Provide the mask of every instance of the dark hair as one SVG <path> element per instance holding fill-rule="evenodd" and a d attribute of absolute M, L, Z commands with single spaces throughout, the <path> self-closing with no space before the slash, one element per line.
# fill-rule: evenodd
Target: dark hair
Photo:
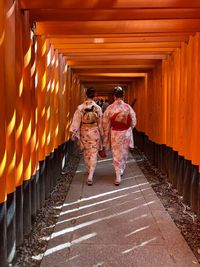
<path fill-rule="evenodd" d="M 96 95 L 96 90 L 93 88 L 91 87 L 87 89 L 86 92 L 87 97 L 93 99 Z"/>
<path fill-rule="evenodd" d="M 124 89 L 123 91 L 122 87 L 118 86 L 114 88 L 114 96 L 118 98 L 122 98 L 124 95 Z"/>

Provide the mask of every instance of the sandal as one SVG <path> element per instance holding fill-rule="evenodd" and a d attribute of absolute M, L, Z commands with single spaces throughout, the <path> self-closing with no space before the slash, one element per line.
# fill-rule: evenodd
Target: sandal
<path fill-rule="evenodd" d="M 116 179 L 114 184 L 117 186 L 119 186 L 121 184 L 121 180 L 117 179 Z"/>
<path fill-rule="evenodd" d="M 88 178 L 87 182 L 87 185 L 90 186 L 93 184 L 93 180 L 89 180 Z"/>

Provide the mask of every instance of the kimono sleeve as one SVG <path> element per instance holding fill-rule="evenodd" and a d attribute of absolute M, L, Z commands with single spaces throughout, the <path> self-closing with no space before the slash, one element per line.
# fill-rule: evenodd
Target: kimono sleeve
<path fill-rule="evenodd" d="M 79 139 L 80 134 L 80 130 L 81 120 L 82 116 L 80 111 L 81 110 L 77 109 L 74 114 L 71 125 L 70 126 L 70 131 L 73 135 L 74 136 L 78 137 Z"/>
<path fill-rule="evenodd" d="M 131 122 L 131 126 L 133 129 L 136 125 L 136 114 L 132 108 L 130 106 L 130 110 Z"/>

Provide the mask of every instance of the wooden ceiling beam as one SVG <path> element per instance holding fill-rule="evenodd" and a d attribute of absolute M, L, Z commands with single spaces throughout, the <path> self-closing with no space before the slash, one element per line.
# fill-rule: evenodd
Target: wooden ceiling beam
<path fill-rule="evenodd" d="M 69 34 L 86 34 L 84 35 L 93 34 L 103 34 L 116 33 L 114 34 L 123 33 L 127 34 L 132 33 L 143 33 L 150 32 L 148 33 L 162 32 L 166 32 L 168 33 L 173 32 L 177 32 L 194 31 L 192 32 L 200 31 L 200 19 L 173 19 L 169 20 L 165 19 L 166 20 L 138 20 L 104 21 L 84 21 L 80 22 L 76 21 L 70 22 L 71 23 L 65 21 L 61 23 L 57 21 L 41 22 L 36 22 L 36 34 L 40 35 L 53 34 L 60 34 L 60 35 L 68 33 Z"/>
<path fill-rule="evenodd" d="M 30 17 L 31 21 L 37 21 L 35 22 L 44 21 L 88 21 L 88 20 L 92 21 L 111 20 L 130 20 L 135 19 L 133 20 L 142 19 L 183 19 L 196 18 L 200 18 L 200 8 L 171 8 L 166 9 L 162 8 L 157 9 L 153 8 L 151 9 L 145 8 L 135 9 L 123 9 L 123 13 L 121 9 L 78 9 L 80 8 L 74 9 L 57 9 L 56 7 L 53 9 L 32 9 L 30 12 Z"/>
<path fill-rule="evenodd" d="M 140 77 L 144 77 L 145 75 L 144 73 L 143 76 L 140 76 L 143 74 L 141 73 L 137 73 L 136 75 L 136 72 L 134 77 L 112 77 L 106 76 L 108 77 L 102 76 L 79 76 L 80 83 L 81 82 L 91 82 L 89 81 L 95 82 L 99 82 L 97 83 L 103 82 L 101 83 L 111 81 L 113 83 L 125 82 L 124 83 L 132 82 L 135 77 Z"/>
<path fill-rule="evenodd" d="M 100 0 L 102 1 L 96 0 L 83 0 L 85 1 L 79 0 L 62 0 L 58 1 L 52 0 L 42 0 L 44 1 L 38 0 L 31 1 L 29 0 L 20 0 L 20 4 L 23 9 L 42 9 L 46 8 L 50 9 L 55 8 L 59 9 L 68 8 L 80 8 L 84 9 L 93 8 L 103 9 L 118 8 L 170 8 L 199 8 L 200 6 L 200 1 L 198 0 L 164 0 L 166 1 L 160 0 L 139 0 L 141 1 L 135 0 Z"/>
<path fill-rule="evenodd" d="M 120 53 L 112 55 L 110 53 L 94 54 L 90 54 L 84 55 L 86 54 L 81 55 L 73 54 L 67 54 L 63 53 L 66 57 L 67 61 L 77 61 L 75 60 L 81 61 L 88 61 L 95 62 L 103 60 L 145 60 L 149 60 L 147 59 L 154 60 L 160 60 L 165 59 L 167 58 L 167 54 L 159 53 L 152 53 L 146 54 L 148 53 L 136 54 L 120 54 Z"/>
<path fill-rule="evenodd" d="M 167 36 L 158 36 L 153 37 L 149 36 L 143 37 L 114 37 L 116 38 L 108 37 L 94 38 L 90 37 L 86 37 L 78 38 L 80 37 L 73 38 L 69 38 L 65 37 L 63 38 L 59 36 L 55 37 L 48 37 L 49 41 L 54 45 L 63 44 L 77 44 L 75 45 L 84 44 L 102 44 L 100 43 L 109 44 L 116 44 L 121 43 L 125 44 L 134 43 L 150 43 L 154 42 L 158 43 L 165 42 L 186 42 L 190 39 L 188 35 L 180 35 L 172 36 L 174 35 L 169 35 Z"/>
<path fill-rule="evenodd" d="M 82 65 L 76 66 L 71 67 L 73 66 L 70 67 L 75 71 L 77 70 L 92 69 L 98 70 L 103 69 L 108 69 L 113 68 L 111 69 L 116 69 L 115 71 L 117 71 L 117 69 L 132 69 L 132 70 L 139 69 L 137 70 L 142 69 L 151 69 L 155 67 L 155 63 L 154 65 L 145 64 L 147 65 L 118 65 L 116 62 L 116 65 L 100 64 L 102 65 L 86 65 L 80 66 Z"/>
<path fill-rule="evenodd" d="M 99 34 L 88 34 L 90 33 L 84 34 L 80 34 L 78 35 L 74 34 L 70 34 L 66 32 L 64 32 L 66 33 L 61 35 L 57 34 L 47 34 L 46 37 L 49 38 L 63 39 L 64 38 L 70 39 L 88 38 L 104 38 L 106 41 L 106 38 L 130 38 L 134 37 L 135 38 L 140 37 L 146 39 L 144 38 L 155 37 L 167 37 L 174 36 L 172 37 L 181 36 L 188 36 L 194 34 L 194 33 L 195 32 L 187 30 L 189 31 L 179 32 L 169 32 L 171 33 L 163 32 L 155 32 L 137 33 L 107 33 L 101 34 L 99 37 Z"/>
<path fill-rule="evenodd" d="M 135 77 L 130 77 L 132 78 L 128 77 L 102 77 L 98 76 L 100 77 L 92 76 L 79 76 L 79 80 L 82 82 L 85 81 L 83 82 L 88 82 L 92 81 L 94 82 L 96 81 L 104 83 L 105 82 L 111 81 L 112 83 L 125 82 L 123 83 L 132 82 Z"/>
<path fill-rule="evenodd" d="M 114 88 L 112 87 L 116 86 L 116 83 L 111 82 L 113 81 L 108 82 L 104 82 L 103 85 L 101 82 L 97 82 L 89 81 L 91 82 L 86 82 L 83 84 L 87 87 L 90 87 L 91 85 L 95 86 L 95 89 L 98 89 L 99 87 L 103 88 L 101 87 L 105 85 L 105 89 L 107 87 Z M 126 85 L 131 83 L 130 82 L 128 83 L 121 83 L 121 86 L 128 86 Z M 135 78 L 133 79 L 137 79 L 139 78 Z"/>
<path fill-rule="evenodd" d="M 112 54 L 121 53 L 133 53 L 137 54 L 146 53 L 154 53 L 152 52 L 158 53 L 171 54 L 175 49 L 176 48 L 171 48 L 166 47 L 162 48 L 128 48 L 110 49 L 86 49 L 69 49 L 61 48 L 63 49 L 58 49 L 59 53 L 62 53 L 66 55 L 68 54 L 77 53 L 77 55 L 82 54 L 93 53 L 97 54 L 108 53 Z"/>
<path fill-rule="evenodd" d="M 74 68 L 78 67 L 82 68 L 86 67 L 92 68 L 95 66 L 96 68 L 100 67 L 100 69 L 102 65 L 109 68 L 111 65 L 111 67 L 120 66 L 126 67 L 130 66 L 131 68 L 132 66 L 147 65 L 153 66 L 156 64 L 157 60 L 151 59 L 132 59 L 122 60 L 112 59 L 114 60 L 108 59 L 110 60 L 101 60 L 90 62 L 92 61 L 72 60 L 67 60 L 67 64 L 72 67 Z"/>
<path fill-rule="evenodd" d="M 89 44 L 67 44 L 63 43 L 61 44 L 57 44 L 55 48 L 63 50 L 61 49 L 68 50 L 69 48 L 69 51 L 74 50 L 80 49 L 81 50 L 86 50 L 86 52 L 89 48 L 92 52 L 93 48 L 94 50 L 99 49 L 97 50 L 108 49 L 114 49 L 112 50 L 119 49 L 139 49 L 148 48 L 146 49 L 153 48 L 176 48 L 181 46 L 181 42 L 149 42 L 147 43 L 109 43 Z"/>
<path fill-rule="evenodd" d="M 139 73 L 147 71 L 148 68 L 145 67 L 145 65 L 142 69 L 138 68 L 125 69 L 123 68 L 117 68 L 113 70 L 113 68 L 108 69 L 104 68 L 98 69 L 73 69 L 73 72 L 78 74 L 80 75 L 84 74 L 85 75 L 92 75 L 107 74 L 115 72 L 115 73 L 126 74 L 130 74 L 139 72 Z"/>
<path fill-rule="evenodd" d="M 97 73 L 93 73 L 87 72 L 89 73 L 84 73 L 85 78 L 86 76 L 95 77 L 111 77 L 111 78 L 115 77 L 119 78 L 124 77 L 129 77 L 127 78 L 134 77 L 143 77 L 147 74 L 144 71 L 143 72 L 139 72 L 123 73 L 118 73 L 114 72 L 110 73 L 105 73 L 101 72 Z"/>

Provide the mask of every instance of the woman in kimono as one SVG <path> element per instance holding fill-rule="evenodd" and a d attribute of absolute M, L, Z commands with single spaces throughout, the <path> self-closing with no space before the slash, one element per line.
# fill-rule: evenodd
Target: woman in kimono
<path fill-rule="evenodd" d="M 80 147 L 83 151 L 84 160 L 85 162 L 86 168 L 88 172 L 87 184 L 92 186 L 93 182 L 93 176 L 95 169 L 97 161 L 97 155 L 99 150 L 102 150 L 102 139 L 103 135 L 102 120 L 102 112 L 101 107 L 98 106 L 93 99 L 96 95 L 95 88 L 88 88 L 86 92 L 86 100 L 80 105 L 78 107 L 74 114 L 72 122 L 70 129 L 71 139 L 74 140 L 78 137 Z"/>
<path fill-rule="evenodd" d="M 118 86 L 114 90 L 114 102 L 110 105 L 109 105 L 104 113 L 103 118 L 103 127 L 105 136 L 104 140 L 104 144 L 107 149 L 112 150 L 113 158 L 113 162 L 116 174 L 115 185 L 119 185 L 121 182 L 121 176 L 123 175 L 126 165 L 126 161 L 128 156 L 129 148 L 133 148 L 134 146 L 132 129 L 136 126 L 136 116 L 134 111 L 133 111 L 132 107 L 123 101 L 124 92 L 122 88 Z"/>

